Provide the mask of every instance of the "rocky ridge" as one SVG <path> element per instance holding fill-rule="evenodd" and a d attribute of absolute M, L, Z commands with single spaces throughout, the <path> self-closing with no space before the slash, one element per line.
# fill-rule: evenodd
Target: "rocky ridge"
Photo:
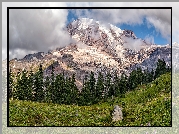
<path fill-rule="evenodd" d="M 52 50 L 45 54 L 42 52 L 27 55 L 22 59 L 14 59 L 10 61 L 10 66 L 14 71 L 20 69 L 33 70 L 37 70 L 40 63 L 43 63 L 44 75 L 50 75 L 51 71 L 52 63 L 55 67 L 55 72 L 56 74 L 64 72 L 67 77 L 75 72 L 78 87 L 81 87 L 83 78 L 87 75 L 92 71 L 95 73 L 95 77 L 97 77 L 97 73 L 100 71 L 104 74 L 109 73 L 118 73 L 119 75 L 123 72 L 128 73 L 137 67 L 142 67 L 142 69 L 155 69 L 158 58 L 166 60 L 167 65 L 171 66 L 171 46 L 167 45 L 159 46 L 160 45 L 147 44 L 144 40 L 137 38 L 133 31 L 129 30 L 123 30 L 110 24 L 106 25 L 100 24 L 100 22 L 90 19 L 86 18 L 82 18 L 74 21 L 67 26 L 67 30 L 71 36 L 76 42 L 65 47 Z M 138 49 L 134 49 L 139 46 L 134 46 L 133 42 L 136 42 L 140 44 Z"/>

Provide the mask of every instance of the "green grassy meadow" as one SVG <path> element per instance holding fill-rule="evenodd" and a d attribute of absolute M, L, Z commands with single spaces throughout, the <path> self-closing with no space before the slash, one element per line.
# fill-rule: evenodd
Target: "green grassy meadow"
<path fill-rule="evenodd" d="M 121 96 L 109 99 L 105 102 L 100 102 L 100 103 L 88 106 L 66 105 L 62 105 L 50 103 L 41 103 L 28 101 L 10 100 L 9 107 L 9 125 L 12 126 L 171 126 L 171 72 L 166 74 L 162 75 L 158 78 L 152 82 L 144 85 L 139 85 L 135 90 L 128 92 Z M 115 105 L 119 105 L 122 109 L 123 115 L 123 120 L 116 122 L 112 122 L 111 116 L 113 109 Z"/>

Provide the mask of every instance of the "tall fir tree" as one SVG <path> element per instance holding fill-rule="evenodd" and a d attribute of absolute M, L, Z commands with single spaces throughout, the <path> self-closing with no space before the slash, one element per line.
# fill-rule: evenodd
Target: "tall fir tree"
<path fill-rule="evenodd" d="M 57 75 L 56 76 L 55 81 L 54 85 L 55 83 L 54 88 L 55 88 L 54 92 L 53 92 L 55 96 L 54 95 L 55 99 L 54 98 L 55 103 L 61 104 L 59 103 L 61 103 L 60 99 L 61 99 L 60 93 L 61 91 L 61 87 L 60 74 L 59 74 Z"/>
<path fill-rule="evenodd" d="M 79 98 L 79 91 L 75 83 L 76 82 L 75 75 L 76 74 L 73 74 L 71 80 L 71 103 L 73 104 L 77 104 L 77 102 Z"/>
<path fill-rule="evenodd" d="M 96 84 L 96 80 L 95 80 L 94 73 L 91 71 L 90 78 L 89 79 L 88 87 L 90 91 L 90 98 L 91 98 L 91 101 L 94 101 L 95 100 L 95 98 L 96 97 L 95 94 L 96 94 L 95 85 Z M 92 102 L 93 103 L 93 102 Z"/>
<path fill-rule="evenodd" d="M 118 94 L 118 88 L 119 90 L 118 84 L 120 79 L 119 78 L 117 75 L 117 73 L 114 74 L 113 82 L 114 83 L 110 84 L 111 85 L 109 89 L 108 90 L 108 95 L 107 96 L 109 97 L 113 97 L 117 92 Z M 109 81 L 108 84 L 104 84 L 106 85 L 110 85 L 109 84 Z M 108 79 L 108 78 L 107 77 L 107 79 Z M 110 81 L 110 83 L 111 83 L 111 82 Z"/>
<path fill-rule="evenodd" d="M 93 103 L 96 103 L 101 100 L 104 99 L 104 94 L 105 96 L 104 91 L 104 80 L 103 76 L 101 72 L 99 72 L 98 75 L 98 77 L 96 85 L 96 89 L 94 90 L 96 90 L 95 95 L 95 102 Z"/>
<path fill-rule="evenodd" d="M 65 99 L 66 95 L 66 83 L 64 71 L 61 75 L 60 73 L 59 80 L 60 78 L 60 84 L 59 82 L 60 88 L 60 95 L 59 93 L 60 97 L 59 95 L 60 101 L 59 99 L 60 102 L 59 103 L 65 104 L 66 97 Z"/>
<path fill-rule="evenodd" d="M 117 94 L 117 96 L 122 95 L 125 93 L 126 93 L 127 89 L 127 77 L 123 72 L 119 81 L 118 87 L 119 91 Z"/>
<path fill-rule="evenodd" d="M 135 70 L 133 70 L 130 74 L 128 80 L 128 91 L 130 91 L 136 87 L 138 83 L 136 77 L 137 79 L 136 75 L 137 71 Z"/>
<path fill-rule="evenodd" d="M 50 92 L 52 102 L 55 103 L 56 99 L 56 97 L 55 92 L 56 94 L 55 87 L 55 77 L 54 70 L 54 66 L 52 65 L 51 77 L 51 81 Z"/>
<path fill-rule="evenodd" d="M 110 95 L 110 96 L 115 94 L 115 89 L 114 89 L 112 84 L 110 83 L 112 83 L 111 78 L 112 77 L 110 73 L 108 72 L 106 76 L 105 77 L 104 81 L 105 95 L 106 97 L 109 93 Z"/>
<path fill-rule="evenodd" d="M 13 99 L 14 93 L 14 79 L 13 81 L 14 76 L 12 71 L 10 67 L 9 76 L 9 99 Z"/>
<path fill-rule="evenodd" d="M 83 105 L 89 105 L 93 103 L 92 97 L 92 93 L 90 89 L 90 82 L 87 78 L 86 76 L 85 79 L 83 83 L 83 87 L 81 92 L 80 95 L 80 99 L 78 104 Z"/>
<path fill-rule="evenodd" d="M 28 80 L 26 94 L 27 98 L 25 99 L 29 100 L 33 100 L 33 94 L 31 93 L 33 93 L 34 79 L 34 75 L 32 70 L 31 70 L 28 77 Z"/>
<path fill-rule="evenodd" d="M 21 73 L 20 70 L 17 74 L 16 79 L 17 79 L 16 86 L 16 95 L 17 99 L 22 100 L 27 100 L 26 89 L 27 91 L 28 85 L 27 86 L 28 82 L 27 74 L 26 70 L 23 70 Z"/>
<path fill-rule="evenodd" d="M 34 97 L 35 101 L 43 102 L 44 100 L 44 96 L 45 98 L 44 93 L 44 92 L 43 88 L 44 90 L 43 85 L 43 74 L 42 65 L 40 64 L 38 72 L 35 74 L 34 87 L 35 95 L 35 99 Z"/>
<path fill-rule="evenodd" d="M 163 58 L 163 60 L 159 59 L 158 58 L 157 67 L 155 71 L 155 75 L 154 78 L 156 79 L 157 78 L 161 75 L 167 72 L 166 64 L 164 60 Z"/>
<path fill-rule="evenodd" d="M 139 66 L 137 69 L 136 75 L 137 79 L 136 77 L 138 83 L 136 83 L 142 85 L 143 83 L 142 84 L 144 76 L 144 75 L 141 68 Z"/>
<path fill-rule="evenodd" d="M 50 87 L 50 85 L 51 85 L 49 76 L 46 76 L 44 84 L 45 96 L 45 102 L 50 103 L 51 101 Z"/>

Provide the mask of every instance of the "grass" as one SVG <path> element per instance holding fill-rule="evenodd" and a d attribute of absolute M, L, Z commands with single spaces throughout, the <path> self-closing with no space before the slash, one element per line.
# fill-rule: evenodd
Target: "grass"
<path fill-rule="evenodd" d="M 145 85 L 141 85 L 137 87 L 134 91 L 127 92 L 123 97 L 117 97 L 112 99 L 108 99 L 108 101 L 89 106 L 65 105 L 61 105 L 49 103 L 42 103 L 26 101 L 11 100 L 9 106 L 9 125 L 12 126 L 150 126 L 148 125 L 155 126 L 171 126 L 171 74 L 169 73 L 161 76 L 151 83 Z M 123 120 L 116 122 L 112 122 L 111 115 L 113 108 L 116 104 L 123 108 Z"/>

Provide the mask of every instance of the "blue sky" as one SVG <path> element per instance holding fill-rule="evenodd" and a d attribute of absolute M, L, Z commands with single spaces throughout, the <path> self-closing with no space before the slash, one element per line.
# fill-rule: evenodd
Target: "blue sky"
<path fill-rule="evenodd" d="M 144 39 L 147 37 L 153 37 L 154 41 L 155 44 L 164 45 L 168 43 L 167 39 L 163 38 L 160 33 L 156 31 L 156 30 L 153 26 L 149 28 L 148 28 L 146 23 L 145 23 L 141 25 L 134 25 L 136 26 L 125 24 L 118 25 L 116 26 L 123 30 L 125 29 L 134 31 L 135 35 L 139 38 Z"/>
<path fill-rule="evenodd" d="M 126 30 L 130 30 L 134 31 L 135 35 L 139 38 L 144 39 L 148 38 L 153 39 L 154 43 L 159 45 L 163 45 L 170 44 L 170 40 L 168 40 L 162 36 L 162 35 L 159 30 L 156 29 L 154 25 L 149 24 L 149 23 L 145 17 L 143 17 L 141 21 L 144 23 L 138 24 L 129 24 L 129 22 L 125 23 L 126 22 L 114 24 L 112 24 L 118 27 L 123 30 L 126 29 Z M 96 20 L 97 21 L 101 21 L 95 19 L 96 17 L 92 15 L 91 14 L 89 18 L 85 13 L 83 9 L 81 12 L 82 13 L 76 13 L 75 9 L 73 10 L 68 10 L 68 14 L 67 18 L 68 22 L 66 23 L 69 23 L 74 20 L 81 17 L 85 17 Z M 89 14 L 91 11 L 92 10 L 87 9 Z M 113 10 L 112 8 L 111 10 Z"/>

